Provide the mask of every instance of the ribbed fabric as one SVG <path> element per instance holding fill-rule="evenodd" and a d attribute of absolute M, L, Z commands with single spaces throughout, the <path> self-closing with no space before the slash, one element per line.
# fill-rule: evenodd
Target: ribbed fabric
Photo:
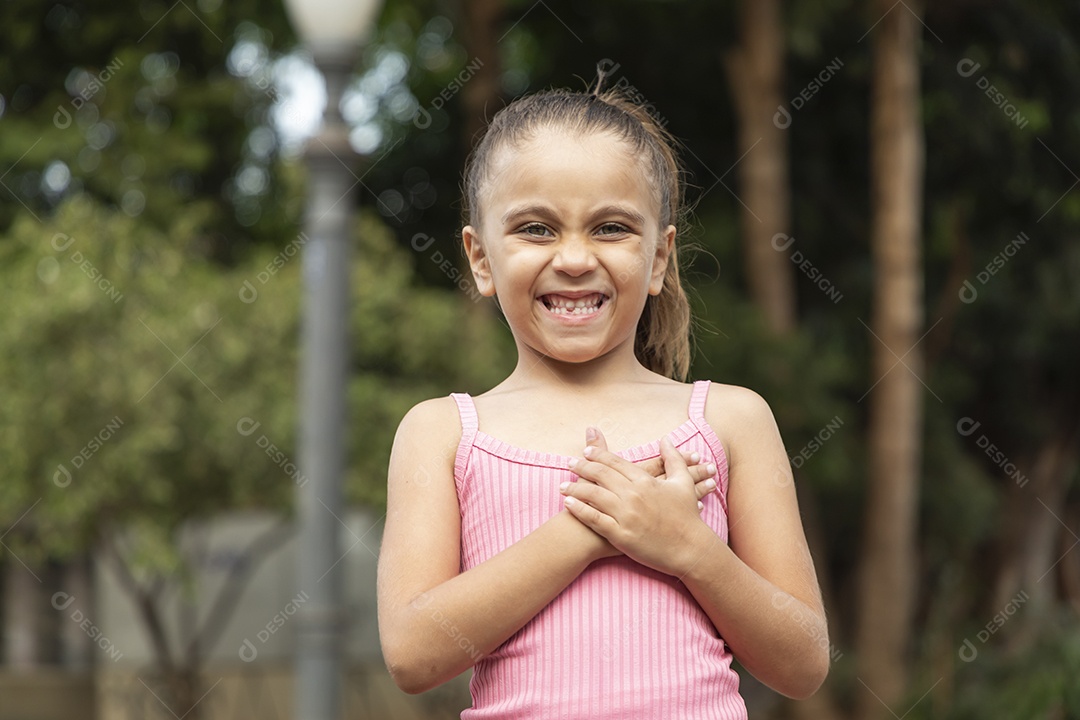
<path fill-rule="evenodd" d="M 746 709 L 738 690 L 739 678 L 731 667 L 732 657 L 708 617 L 681 581 L 622 557 L 595 561 L 528 624 L 476 664 L 470 687 L 474 706 L 461 714 L 462 720 L 746 720 Z M 461 517 L 461 571 L 483 562 L 532 532 L 564 507 L 558 485 L 574 478 L 566 464 L 570 457 L 516 448 L 478 430 L 476 409 L 469 394 L 454 394 L 464 427 L 454 466 Z M 726 498 L 728 482 L 727 458 L 718 438 L 703 416 L 709 381 L 695 382 L 686 423 L 669 434 L 680 451 L 701 453 L 703 463 L 716 463 L 718 489 L 704 499 L 703 519 L 727 543 L 728 534 Z M 634 462 L 659 456 L 659 440 L 617 453 Z"/>

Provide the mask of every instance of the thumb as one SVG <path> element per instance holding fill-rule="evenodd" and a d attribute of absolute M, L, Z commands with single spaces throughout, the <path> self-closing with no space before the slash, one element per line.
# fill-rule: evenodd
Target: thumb
<path fill-rule="evenodd" d="M 693 482 L 688 471 L 688 467 L 685 460 L 669 438 L 666 436 L 660 439 L 660 452 L 664 465 L 664 471 L 667 478 L 670 479 L 677 477 L 689 479 L 691 483 Z"/>
<path fill-rule="evenodd" d="M 599 429 L 591 426 L 586 428 L 586 444 L 596 447 L 603 450 L 608 450 L 606 439 Z"/>

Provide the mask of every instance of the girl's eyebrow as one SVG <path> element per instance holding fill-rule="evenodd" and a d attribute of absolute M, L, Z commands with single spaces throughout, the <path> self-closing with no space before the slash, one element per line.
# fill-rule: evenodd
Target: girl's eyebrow
<path fill-rule="evenodd" d="M 513 220 L 517 220 L 524 216 L 537 216 L 548 220 L 556 218 L 556 213 L 550 208 L 546 206 L 537 204 L 512 207 L 503 215 L 501 222 L 505 224 Z"/>
<path fill-rule="evenodd" d="M 537 204 L 524 205 L 526 206 L 512 207 L 503 215 L 501 222 L 505 224 L 525 216 L 534 216 L 549 220 L 557 219 L 555 211 L 549 207 Z M 590 213 L 590 218 L 608 217 L 616 216 L 640 226 L 645 226 L 646 220 L 644 216 L 632 209 L 616 205 L 608 205 L 596 209 Z"/>
<path fill-rule="evenodd" d="M 643 227 L 647 224 L 645 217 L 636 211 L 626 207 L 615 205 L 609 205 L 597 209 L 592 214 L 593 218 L 617 216 L 639 226 Z"/>

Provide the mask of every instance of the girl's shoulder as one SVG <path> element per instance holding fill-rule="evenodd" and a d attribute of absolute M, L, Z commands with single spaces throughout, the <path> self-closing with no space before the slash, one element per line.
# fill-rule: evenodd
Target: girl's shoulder
<path fill-rule="evenodd" d="M 402 419 L 398 427 L 395 444 L 412 440 L 422 440 L 425 445 L 432 448 L 444 448 L 451 456 L 460 439 L 462 431 L 461 420 L 457 403 L 452 396 L 447 395 L 422 401 L 413 406 Z"/>
<path fill-rule="evenodd" d="M 710 385 L 706 408 L 713 408 L 718 411 L 724 410 L 737 413 L 746 412 L 760 412 L 763 408 L 768 410 L 768 404 L 761 395 L 749 388 L 741 386 L 710 381 Z"/>
<path fill-rule="evenodd" d="M 753 437 L 765 432 L 777 432 L 775 419 L 770 406 L 760 394 L 746 387 L 715 382 L 711 382 L 705 406 L 705 419 L 714 429 L 726 447 L 731 443 L 737 443 L 740 437 Z"/>

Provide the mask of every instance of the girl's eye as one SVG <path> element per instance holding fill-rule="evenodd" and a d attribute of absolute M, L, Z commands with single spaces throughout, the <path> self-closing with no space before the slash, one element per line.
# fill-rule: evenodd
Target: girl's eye
<path fill-rule="evenodd" d="M 613 223 L 606 223 L 599 227 L 596 232 L 597 235 L 608 235 L 606 236 L 627 234 L 630 232 L 628 228 L 621 224 L 612 222 Z"/>
<path fill-rule="evenodd" d="M 530 223 L 518 229 L 518 233 L 536 237 L 551 237 L 552 233 L 550 229 L 539 223 Z"/>

